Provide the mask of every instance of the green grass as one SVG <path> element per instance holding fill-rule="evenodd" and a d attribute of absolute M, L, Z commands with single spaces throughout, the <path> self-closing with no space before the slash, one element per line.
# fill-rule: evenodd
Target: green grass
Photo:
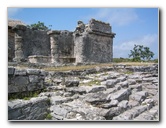
<path fill-rule="evenodd" d="M 49 67 L 43 68 L 44 70 L 49 71 L 63 71 L 78 70 L 82 70 L 89 69 L 97 67 L 103 68 L 101 67 L 108 67 L 106 66 L 111 67 L 115 64 L 117 63 L 102 63 L 100 64 L 88 65 L 74 66 L 70 66 L 56 67 Z M 141 62 L 143 63 L 139 62 L 124 62 L 120 64 L 125 64 L 127 66 L 145 66 L 151 64 L 155 64 L 151 62 Z"/>
<path fill-rule="evenodd" d="M 84 85 L 90 86 L 95 85 L 100 85 L 102 83 L 98 80 L 93 80 L 85 84 L 81 84 Z"/>
<path fill-rule="evenodd" d="M 103 67 L 112 67 L 112 66 L 120 63 L 121 64 L 125 64 L 127 66 L 145 66 L 151 64 L 157 63 L 158 61 L 158 59 L 154 60 L 154 61 L 152 60 L 148 62 L 132 62 L 131 59 L 125 58 L 124 59 L 118 58 L 114 58 L 112 63 L 99 63 L 87 65 L 79 65 L 75 66 L 73 65 L 69 66 L 65 66 L 51 67 L 40 67 L 40 69 L 42 69 L 46 71 L 63 71 L 78 70 L 84 70 L 98 67 L 102 68 Z M 29 68 L 28 65 L 18 65 L 20 66 L 16 66 L 21 69 L 25 69 Z"/>
<path fill-rule="evenodd" d="M 97 67 L 101 67 L 112 66 L 112 63 L 101 63 L 101 64 L 87 65 L 73 66 L 74 65 L 70 66 L 56 67 L 49 67 L 43 68 L 44 70 L 49 71 L 62 71 L 77 70 L 82 70 L 89 69 Z"/>
<path fill-rule="evenodd" d="M 131 71 L 125 71 L 124 74 L 133 74 L 133 72 Z"/>

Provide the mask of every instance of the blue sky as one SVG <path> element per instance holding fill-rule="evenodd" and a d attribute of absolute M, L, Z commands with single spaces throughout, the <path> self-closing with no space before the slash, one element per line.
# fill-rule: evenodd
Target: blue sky
<path fill-rule="evenodd" d="M 134 44 L 148 46 L 146 47 L 150 47 L 150 50 L 154 52 L 155 55 L 154 58 L 158 58 L 158 43 L 159 45 L 158 38 L 159 38 L 158 33 L 159 35 L 158 28 L 158 8 L 8 8 L 8 17 L 9 19 L 13 19 L 20 20 L 27 24 L 31 24 L 36 23 L 39 21 L 44 22 L 46 26 L 52 25 L 51 29 L 56 30 L 65 30 L 74 31 L 78 20 L 82 20 L 86 25 L 90 19 L 93 18 L 106 22 L 110 23 L 113 32 L 116 33 L 114 40 L 113 48 L 114 58 L 119 57 L 128 57 L 128 55 L 134 46 Z"/>

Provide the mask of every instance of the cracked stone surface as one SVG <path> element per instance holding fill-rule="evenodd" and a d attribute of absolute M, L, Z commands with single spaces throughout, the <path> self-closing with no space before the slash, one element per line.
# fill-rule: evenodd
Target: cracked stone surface
<path fill-rule="evenodd" d="M 121 121 L 125 120 L 142 121 L 153 120 L 158 121 L 159 117 L 158 106 L 158 92 L 158 77 L 154 77 L 153 73 L 135 72 L 132 74 L 127 74 L 119 73 L 114 71 L 110 72 L 94 74 L 85 75 L 84 79 L 78 79 L 80 84 L 77 86 L 70 87 L 70 86 L 66 87 L 63 94 L 56 102 L 56 98 L 53 96 L 50 98 L 53 99 L 51 106 L 52 110 L 51 113 L 53 117 L 52 120 L 113 120 L 117 120 Z M 71 92 L 70 96 L 64 94 L 67 92 Z M 72 77 L 70 82 L 72 86 Z M 98 82 L 97 86 L 95 82 Z M 61 102 L 61 104 L 58 103 Z"/>
<path fill-rule="evenodd" d="M 54 77 L 50 78 L 57 84 L 51 84 L 46 88 L 46 92 L 43 92 L 38 95 L 40 97 L 46 97 L 50 99 L 50 105 L 49 110 L 53 120 L 100 120 L 123 121 L 127 120 L 132 121 L 147 121 L 151 120 L 158 121 L 159 119 L 159 91 L 158 76 L 153 72 L 135 72 L 128 74 L 122 72 L 114 71 L 106 71 L 104 72 L 100 72 L 92 74 L 89 74 L 81 76 L 69 76 L 64 82 L 62 78 Z M 29 70 L 30 73 L 34 74 L 36 72 Z M 18 75 L 24 73 L 18 72 Z"/>

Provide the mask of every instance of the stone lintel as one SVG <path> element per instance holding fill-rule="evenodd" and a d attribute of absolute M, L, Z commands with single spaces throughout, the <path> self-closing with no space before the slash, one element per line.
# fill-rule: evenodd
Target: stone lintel
<path fill-rule="evenodd" d="M 56 30 L 50 30 L 52 31 L 48 31 L 47 34 L 50 35 L 56 34 L 59 35 L 60 33 L 60 31 Z"/>
<path fill-rule="evenodd" d="M 104 36 L 110 37 L 114 38 L 116 34 L 114 33 L 104 33 L 96 31 L 87 32 L 90 34 L 94 34 Z"/>
<path fill-rule="evenodd" d="M 33 56 L 28 56 L 28 58 L 39 58 L 37 57 L 44 58 L 50 58 L 48 57 L 52 58 L 49 56 L 37 55 L 31 55 Z"/>

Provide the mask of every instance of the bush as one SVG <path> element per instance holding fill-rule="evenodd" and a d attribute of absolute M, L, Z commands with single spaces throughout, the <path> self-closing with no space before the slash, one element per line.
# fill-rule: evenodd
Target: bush
<path fill-rule="evenodd" d="M 119 58 L 113 58 L 113 62 L 117 63 L 126 62 L 132 62 L 132 59 L 127 58 L 123 58 L 121 57 Z"/>

